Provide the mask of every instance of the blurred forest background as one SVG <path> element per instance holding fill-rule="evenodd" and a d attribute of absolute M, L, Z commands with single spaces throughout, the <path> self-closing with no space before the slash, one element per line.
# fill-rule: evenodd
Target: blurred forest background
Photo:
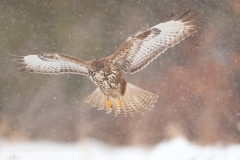
<path fill-rule="evenodd" d="M 108 143 L 119 145 L 127 144 L 131 145 L 148 144 L 154 144 L 179 135 L 201 144 L 212 144 L 220 141 L 226 143 L 240 143 L 240 0 L 186 0 L 182 1 L 176 0 L 131 0 L 127 1 L 119 0 L 70 0 L 66 1 L 54 0 L 0 0 L 0 7 L 0 100 L 0 138 L 15 141 L 23 139 L 66 141 L 70 142 L 81 140 L 87 137 L 92 137 Z M 87 60 L 110 55 L 123 43 L 126 38 L 148 24 L 150 27 L 157 24 L 174 13 L 180 15 L 192 7 L 192 14 L 203 10 L 201 17 L 206 17 L 203 23 L 207 26 L 200 29 L 193 35 L 174 47 L 168 50 L 143 70 L 133 75 L 123 74 L 129 82 L 144 89 L 159 95 L 158 101 L 152 111 L 145 110 L 143 115 L 136 113 L 134 117 L 127 117 L 119 116 L 115 117 L 111 114 L 106 115 L 104 111 L 100 111 L 85 104 L 84 100 L 96 87 L 87 77 L 79 75 L 45 75 L 25 73 L 18 73 L 18 69 L 13 67 L 14 63 L 10 54 L 20 55 L 35 54 L 34 48 L 45 51 L 51 51 L 64 53 Z"/>

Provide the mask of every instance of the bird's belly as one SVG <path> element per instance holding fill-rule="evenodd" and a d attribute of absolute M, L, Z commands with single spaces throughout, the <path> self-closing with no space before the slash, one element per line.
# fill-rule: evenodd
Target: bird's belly
<path fill-rule="evenodd" d="M 95 84 L 99 87 L 104 95 L 110 95 L 115 97 L 116 96 L 119 94 L 120 83 L 119 83 L 115 81 L 113 80 L 115 79 L 103 79 L 95 77 L 91 77 L 91 79 L 94 83 Z"/>

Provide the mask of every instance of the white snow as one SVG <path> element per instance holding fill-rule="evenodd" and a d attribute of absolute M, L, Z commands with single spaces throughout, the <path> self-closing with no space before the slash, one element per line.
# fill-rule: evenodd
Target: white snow
<path fill-rule="evenodd" d="M 90 160 L 240 160 L 240 145 L 234 144 L 226 146 L 217 145 L 211 146 L 201 146 L 191 143 L 184 138 L 176 138 L 169 141 L 166 141 L 152 147 L 143 146 L 139 147 L 133 146 L 114 146 L 106 144 L 97 140 L 91 139 L 87 139 L 83 141 L 76 143 L 61 143 L 45 141 L 38 142 L 34 141 L 18 142 L 13 143 L 6 141 L 0 141 L 0 159 L 3 160 L 40 160 L 44 159 L 45 160 L 49 159 L 54 160 L 79 160 L 83 159 Z M 14 154 L 14 156 L 10 156 L 10 154 Z"/>

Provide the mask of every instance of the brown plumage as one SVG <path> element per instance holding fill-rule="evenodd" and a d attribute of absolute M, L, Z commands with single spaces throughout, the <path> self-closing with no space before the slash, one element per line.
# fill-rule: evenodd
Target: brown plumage
<path fill-rule="evenodd" d="M 85 61 L 68 55 L 51 52 L 46 52 L 38 51 L 39 55 L 31 55 L 19 57 L 18 61 L 21 63 L 16 66 L 24 67 L 20 70 L 46 74 L 56 74 L 69 73 L 86 75 L 97 85 L 97 89 L 86 98 L 85 102 L 90 104 L 91 106 L 96 107 L 100 110 L 106 110 L 107 114 L 111 112 L 115 115 L 122 113 L 126 116 L 128 114 L 133 115 L 134 111 L 141 112 L 145 109 L 150 109 L 157 100 L 158 96 L 154 94 L 141 89 L 127 82 L 122 76 L 122 72 L 130 73 L 134 73 L 142 69 L 167 49 L 178 43 L 196 31 L 196 30 L 203 25 L 197 23 L 203 19 L 196 19 L 194 18 L 200 14 L 200 12 L 188 17 L 190 10 L 181 16 L 171 20 L 173 15 L 163 22 L 151 28 L 146 27 L 128 38 L 119 48 L 115 53 L 105 58 L 96 59 L 92 61 Z"/>

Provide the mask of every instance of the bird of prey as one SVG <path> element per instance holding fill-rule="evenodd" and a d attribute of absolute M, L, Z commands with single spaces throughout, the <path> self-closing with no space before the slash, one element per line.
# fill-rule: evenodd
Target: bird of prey
<path fill-rule="evenodd" d="M 122 75 L 123 72 L 128 73 L 135 73 L 141 70 L 145 67 L 167 49 L 173 46 L 192 34 L 203 25 L 199 23 L 204 18 L 196 18 L 201 12 L 189 16 L 190 9 L 186 13 L 176 18 L 172 18 L 174 14 L 164 21 L 150 28 L 146 27 L 137 32 L 131 36 L 119 47 L 115 53 L 105 58 L 98 58 L 91 61 L 87 61 L 64 54 L 53 52 L 49 52 L 37 51 L 40 53 L 34 55 L 21 56 L 16 60 L 20 62 L 17 66 L 23 67 L 20 71 L 26 71 L 45 74 L 61 74 L 66 73 L 79 74 L 88 76 L 97 87 L 94 92 L 85 99 L 85 102 L 90 104 L 91 106 L 96 107 L 100 110 L 106 110 L 106 114 L 111 112 L 115 115 L 122 113 L 125 117 L 128 114 L 133 115 L 133 111 L 141 112 L 145 109 L 150 109 L 154 104 L 157 101 L 158 95 L 149 92 L 139 88 L 127 82 Z"/>

